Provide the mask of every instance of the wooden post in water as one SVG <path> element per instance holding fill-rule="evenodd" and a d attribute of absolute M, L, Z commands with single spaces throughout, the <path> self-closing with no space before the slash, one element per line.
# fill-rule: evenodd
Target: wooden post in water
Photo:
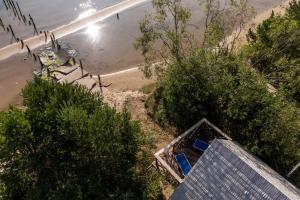
<path fill-rule="evenodd" d="M 31 15 L 29 13 L 29 18 L 34 28 L 34 33 L 36 33 L 38 35 L 39 34 L 34 21 Z"/>
<path fill-rule="evenodd" d="M 25 48 L 24 47 L 24 42 L 21 38 L 20 43 L 21 41 L 21 49 Z"/>
<path fill-rule="evenodd" d="M 37 60 L 36 53 L 35 55 L 33 52 L 34 64 Z"/>
<path fill-rule="evenodd" d="M 13 8 L 19 20 L 20 22 L 21 20 L 20 15 L 17 9 L 13 0 L 11 0 Z"/>
<path fill-rule="evenodd" d="M 83 78 L 83 67 L 81 59 L 80 61 L 79 59 L 81 72 L 82 75 L 81 75 Z"/>
<path fill-rule="evenodd" d="M 23 16 L 22 12 L 19 5 L 17 1 L 16 0 L 16 4 L 20 15 L 23 21 L 24 21 Z M 24 22 L 24 23 L 25 23 L 26 22 Z"/>
<path fill-rule="evenodd" d="M 3 0 L 6 10 L 8 10 L 9 9 L 7 4 L 6 0 Z"/>
<path fill-rule="evenodd" d="M 41 60 L 39 54 L 37 57 L 41 67 L 41 70 L 43 70 L 44 66 Z"/>
<path fill-rule="evenodd" d="M 16 17 L 16 12 L 15 11 L 11 0 L 8 0 L 8 2 L 10 6 L 10 8 L 13 12 L 15 17 Z"/>
<path fill-rule="evenodd" d="M 72 57 L 73 66 L 74 65 L 76 64 L 76 61 L 74 57 Z"/>
<path fill-rule="evenodd" d="M 22 15 L 22 18 L 25 25 L 27 25 L 27 20 L 25 15 Z"/>
<path fill-rule="evenodd" d="M 31 51 L 28 45 L 26 43 L 27 52 L 28 50 L 28 55 L 33 56 L 32 55 Z M 30 56 L 28 56 L 28 57 L 29 57 Z"/>
<path fill-rule="evenodd" d="M 15 39 L 16 42 L 17 40 L 17 39 L 13 30 L 10 24 L 9 23 L 9 28 L 11 32 L 13 39 Z"/>
<path fill-rule="evenodd" d="M 54 42 L 56 39 L 54 33 L 52 32 L 51 34 L 53 38 Z"/>
<path fill-rule="evenodd" d="M 0 25 L 3 29 L 5 32 L 5 26 L 1 18 L 0 19 Z"/>
<path fill-rule="evenodd" d="M 102 84 L 101 78 L 99 74 L 98 76 L 98 79 L 100 90 L 101 95 L 103 95 Z"/>
<path fill-rule="evenodd" d="M 47 35 L 46 31 L 44 31 L 45 39 L 45 43 L 47 43 Z"/>

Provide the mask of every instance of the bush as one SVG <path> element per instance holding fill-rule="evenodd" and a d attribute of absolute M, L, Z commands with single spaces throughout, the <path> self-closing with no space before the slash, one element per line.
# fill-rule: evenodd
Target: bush
<path fill-rule="evenodd" d="M 1 165 L 0 180 L 3 185 L 3 199 L 140 199 L 146 196 L 158 195 L 157 179 L 146 180 L 148 176 L 153 176 L 151 172 L 138 170 L 141 159 L 137 156 L 143 144 L 142 134 L 138 122 L 132 122 L 129 113 L 125 110 L 119 113 L 105 105 L 98 96 L 90 93 L 81 87 L 51 83 L 36 78 L 23 89 L 24 105 L 28 108 L 24 111 L 14 108 L 0 114 L 0 155 Z M 152 184 L 153 189 L 148 188 L 147 184 Z M 144 157 L 145 163 L 149 157 Z"/>

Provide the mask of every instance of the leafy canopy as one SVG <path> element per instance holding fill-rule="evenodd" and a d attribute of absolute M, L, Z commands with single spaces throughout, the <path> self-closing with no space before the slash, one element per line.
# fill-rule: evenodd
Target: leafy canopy
<path fill-rule="evenodd" d="M 0 113 L 0 159 L 1 167 L 0 176 L 3 199 L 144 199 L 155 199 L 159 194 L 159 187 L 156 176 L 141 169 L 138 163 L 149 164 L 148 158 L 141 148 L 143 137 L 138 123 L 131 121 L 129 113 L 125 110 L 119 113 L 105 105 L 98 96 L 90 93 L 82 87 L 52 83 L 36 78 L 28 84 L 22 92 L 24 99 L 25 111 L 13 108 L 6 112 Z"/>

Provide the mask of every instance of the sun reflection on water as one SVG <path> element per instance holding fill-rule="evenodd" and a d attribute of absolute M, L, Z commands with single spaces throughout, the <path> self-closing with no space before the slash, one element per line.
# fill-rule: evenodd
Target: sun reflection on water
<path fill-rule="evenodd" d="M 85 30 L 84 33 L 88 36 L 92 43 L 93 42 L 97 42 L 100 38 L 100 32 L 101 34 L 100 29 L 101 27 L 95 24 L 89 24 Z"/>

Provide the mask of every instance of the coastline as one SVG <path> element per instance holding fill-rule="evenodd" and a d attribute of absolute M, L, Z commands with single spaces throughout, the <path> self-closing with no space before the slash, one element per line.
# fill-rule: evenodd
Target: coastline
<path fill-rule="evenodd" d="M 0 94 L 2 94 L 0 101 L 0 110 L 6 109 L 11 105 L 20 105 L 22 101 L 22 98 L 20 94 L 21 90 L 25 85 L 27 81 L 31 79 L 32 75 L 32 71 L 36 68 L 33 63 L 29 60 L 24 62 L 25 53 L 21 54 L 17 54 L 9 58 L 4 60 L 0 60 L 0 82 L 2 83 L 0 86 Z M 136 65 L 135 67 L 127 69 L 101 75 L 102 81 L 106 84 L 113 83 L 109 88 L 109 92 L 111 96 L 120 96 L 124 97 L 124 92 L 127 95 L 132 93 L 127 91 L 137 91 L 143 86 L 155 82 L 155 78 L 149 79 L 144 78 L 143 74 Z M 240 38 L 245 38 L 247 31 L 249 27 L 253 27 L 253 24 L 257 24 L 270 16 L 273 9 L 275 13 L 281 13 L 286 5 L 291 1 L 289 0 L 285 0 L 282 4 L 271 8 L 255 16 L 248 24 L 243 31 Z M 244 39 L 240 39 L 241 43 L 247 41 Z"/>

